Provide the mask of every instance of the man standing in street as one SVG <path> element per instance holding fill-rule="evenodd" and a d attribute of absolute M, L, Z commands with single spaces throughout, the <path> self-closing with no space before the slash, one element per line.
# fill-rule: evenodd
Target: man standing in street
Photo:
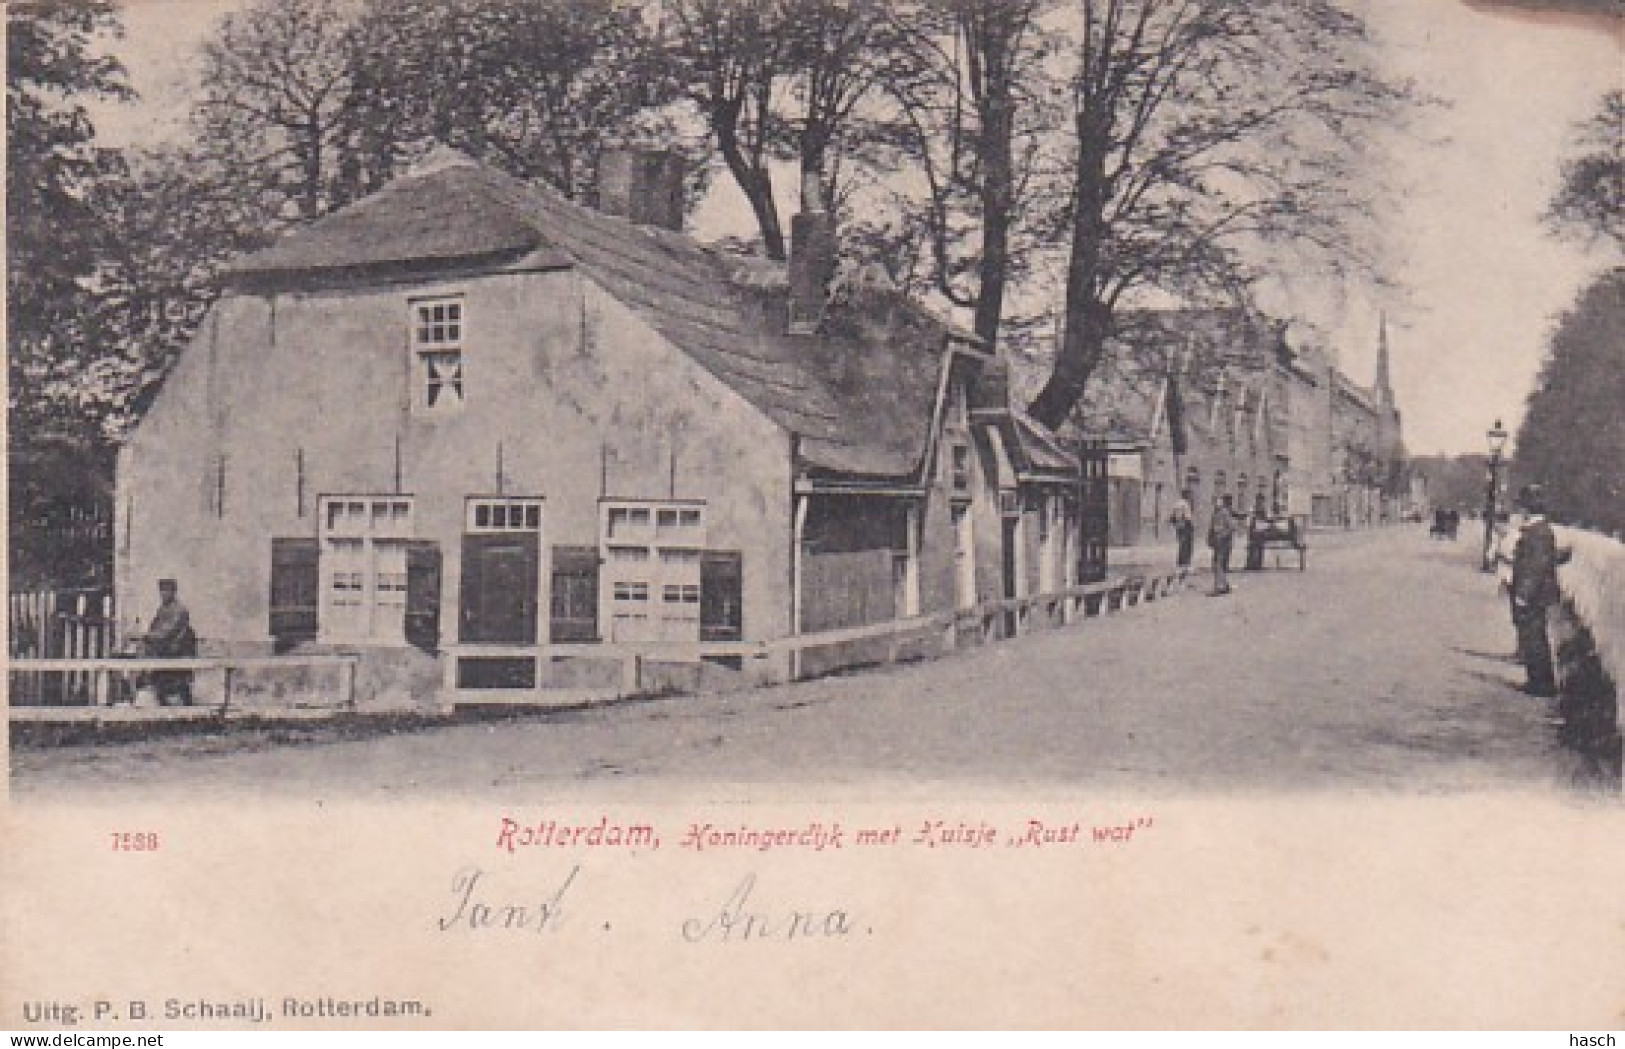
<path fill-rule="evenodd" d="M 1519 503 L 1526 516 L 1514 550 L 1510 591 L 1513 623 L 1516 629 L 1518 658 L 1527 671 L 1523 691 L 1532 696 L 1551 697 L 1558 693 L 1547 629 L 1547 610 L 1561 598 L 1556 569 L 1561 560 L 1552 528 L 1544 515 L 1544 497 L 1539 485 L 1530 484 L 1520 491 Z"/>
<path fill-rule="evenodd" d="M 1174 505 L 1169 520 L 1173 527 L 1177 543 L 1176 566 L 1183 568 L 1191 564 L 1193 552 L 1195 528 L 1191 498 L 1191 494 L 1188 490 L 1181 493 L 1181 497 Z"/>
<path fill-rule="evenodd" d="M 1230 497 L 1226 495 L 1216 498 L 1208 530 L 1208 543 L 1212 551 L 1213 589 L 1209 592 L 1213 597 L 1230 593 L 1231 589 L 1228 580 L 1229 562 L 1235 527 L 1230 505 Z"/>

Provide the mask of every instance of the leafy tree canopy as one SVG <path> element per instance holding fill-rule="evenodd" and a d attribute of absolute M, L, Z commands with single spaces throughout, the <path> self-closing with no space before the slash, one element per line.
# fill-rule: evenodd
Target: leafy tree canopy
<path fill-rule="evenodd" d="M 1516 470 L 1521 481 L 1542 483 L 1552 512 L 1560 519 L 1614 533 L 1625 532 L 1625 474 L 1619 466 L 1625 459 L 1625 383 L 1625 266 L 1607 272 L 1584 290 L 1553 330 L 1548 354 L 1516 440 Z"/>

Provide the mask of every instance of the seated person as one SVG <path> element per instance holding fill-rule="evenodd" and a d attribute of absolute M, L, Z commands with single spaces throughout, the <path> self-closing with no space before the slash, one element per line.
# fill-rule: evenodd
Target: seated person
<path fill-rule="evenodd" d="M 189 612 L 179 600 L 177 582 L 171 578 L 159 581 L 160 604 L 143 638 L 143 655 L 156 659 L 180 659 L 195 658 L 197 654 L 197 638 L 190 624 Z M 182 705 L 191 705 L 192 672 L 188 670 L 160 670 L 152 672 L 149 679 L 160 703 L 168 704 L 172 699 Z"/>

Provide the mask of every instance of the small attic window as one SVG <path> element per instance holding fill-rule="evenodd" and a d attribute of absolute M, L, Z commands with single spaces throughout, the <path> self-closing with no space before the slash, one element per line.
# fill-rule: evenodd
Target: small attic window
<path fill-rule="evenodd" d="M 432 298 L 411 301 L 412 341 L 415 363 L 416 404 L 425 411 L 436 412 L 454 411 L 464 403 L 463 345 L 464 305 L 461 297 Z"/>

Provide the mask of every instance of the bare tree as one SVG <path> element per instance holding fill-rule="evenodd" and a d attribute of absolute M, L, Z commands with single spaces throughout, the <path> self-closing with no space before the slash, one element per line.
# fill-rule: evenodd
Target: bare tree
<path fill-rule="evenodd" d="M 414 143 L 430 140 L 450 144 L 522 178 L 544 178 L 569 196 L 582 196 L 592 188 L 603 141 L 616 135 L 650 99 L 646 85 L 647 29 L 638 9 L 615 0 L 370 0 L 358 22 L 353 64 L 355 121 L 369 170 L 388 171 Z"/>
<path fill-rule="evenodd" d="M 973 329 L 991 347 L 998 342 L 1007 311 L 1006 287 L 1022 274 L 1033 243 L 1020 244 L 1028 228 L 1026 206 L 1041 169 L 1045 143 L 1054 131 L 1051 74 L 1047 67 L 1056 36 L 1042 24 L 1049 0 L 929 0 L 899 10 L 896 16 L 912 33 L 914 61 L 894 67 L 886 86 L 898 109 L 899 139 L 926 185 L 922 217 L 935 289 L 953 305 L 974 311 Z"/>
<path fill-rule="evenodd" d="M 783 14 L 775 0 L 677 0 L 663 8 L 664 20 L 659 30 L 664 71 L 680 93 L 697 105 L 715 139 L 718 152 L 751 207 L 769 259 L 786 258 L 784 229 L 774 200 L 770 162 L 780 150 L 786 132 L 773 100 L 787 71 L 787 45 Z"/>
<path fill-rule="evenodd" d="M 214 37 L 203 46 L 202 95 L 195 110 L 201 141 L 209 147 L 221 169 L 249 173 L 288 200 L 301 219 L 311 220 L 346 202 L 353 192 L 343 181 L 354 128 L 348 109 L 351 97 L 351 11 L 341 0 L 260 0 L 252 6 L 224 17 Z"/>
<path fill-rule="evenodd" d="M 1068 417 L 1106 351 L 1119 304 L 1149 288 L 1187 298 L 1246 289 L 1269 259 L 1279 265 L 1281 249 L 1353 271 L 1369 260 L 1355 226 L 1370 206 L 1362 197 L 1360 158 L 1366 132 L 1393 117 L 1410 92 L 1377 74 L 1362 20 L 1328 0 L 1081 0 L 1076 31 L 1078 66 L 1073 85 L 1073 151 L 1070 198 L 1057 216 L 1057 233 L 1069 246 L 1065 291 L 1065 328 L 1050 377 L 1029 408 L 1037 419 L 1055 427 Z"/>
<path fill-rule="evenodd" d="M 882 0 L 676 0 L 662 7 L 661 49 L 665 74 L 675 91 L 692 102 L 704 117 L 726 167 L 752 209 L 767 257 L 782 260 L 788 254 L 783 223 L 774 194 L 772 164 L 794 158 L 799 161 L 801 205 L 807 211 L 829 211 L 841 195 L 837 185 L 841 156 L 861 149 L 866 140 L 884 134 L 863 112 L 863 104 L 906 57 L 902 44 L 907 37 Z"/>

